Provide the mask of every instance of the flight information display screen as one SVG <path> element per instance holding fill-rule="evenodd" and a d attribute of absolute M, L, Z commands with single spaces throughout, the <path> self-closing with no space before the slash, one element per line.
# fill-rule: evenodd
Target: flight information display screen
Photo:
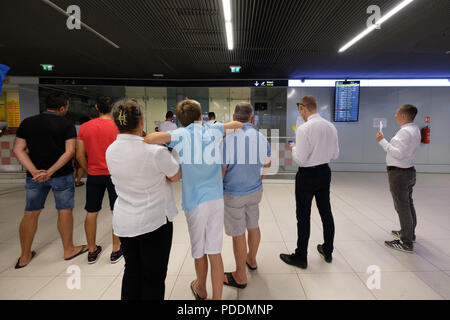
<path fill-rule="evenodd" d="M 355 122 L 359 121 L 359 113 L 360 91 L 360 81 L 337 81 L 336 84 L 335 100 L 334 119 L 335 122 Z"/>

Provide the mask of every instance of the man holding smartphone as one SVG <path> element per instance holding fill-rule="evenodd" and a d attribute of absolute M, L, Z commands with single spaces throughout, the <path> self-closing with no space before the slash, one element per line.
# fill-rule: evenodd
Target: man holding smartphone
<path fill-rule="evenodd" d="M 317 102 L 315 98 L 310 96 L 304 96 L 298 104 L 299 111 L 305 123 L 296 129 L 296 146 L 292 146 L 293 159 L 298 163 L 299 169 L 296 178 L 296 208 L 298 236 L 297 248 L 294 254 L 280 254 L 280 258 L 286 263 L 303 269 L 307 269 L 307 252 L 310 233 L 310 220 L 312 199 L 315 198 L 322 221 L 324 232 L 324 244 L 317 247 L 320 254 L 324 257 L 326 262 L 331 263 L 332 257 L 335 228 L 330 202 L 330 194 L 331 172 L 329 165 L 330 160 L 339 158 L 339 148 L 337 131 L 333 124 L 321 117 L 317 112 Z"/>

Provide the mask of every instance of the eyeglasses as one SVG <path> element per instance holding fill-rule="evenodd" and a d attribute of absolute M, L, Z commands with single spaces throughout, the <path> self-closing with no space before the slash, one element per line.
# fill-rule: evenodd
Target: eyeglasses
<path fill-rule="evenodd" d="M 305 105 L 301 103 L 297 103 L 297 105 L 296 103 L 297 107 L 304 106 L 305 106 Z"/>

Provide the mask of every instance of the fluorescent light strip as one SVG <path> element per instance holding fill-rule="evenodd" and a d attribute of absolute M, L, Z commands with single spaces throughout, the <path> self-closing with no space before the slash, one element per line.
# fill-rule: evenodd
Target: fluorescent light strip
<path fill-rule="evenodd" d="M 450 87 L 450 79 L 374 79 L 364 80 L 352 79 L 348 79 L 348 81 L 360 81 L 362 87 Z M 288 87 L 335 87 L 336 81 L 344 81 L 344 79 L 334 79 L 332 80 L 289 80 Z"/>
<path fill-rule="evenodd" d="M 345 51 L 366 36 L 372 32 L 379 26 L 385 22 L 389 19 L 408 5 L 414 1 L 415 0 L 404 0 L 404 1 L 390 11 L 379 20 L 376 25 L 372 25 L 366 29 L 345 45 L 339 50 L 339 54 Z"/>
<path fill-rule="evenodd" d="M 80 20 L 80 24 L 85 28 L 98 37 L 105 41 L 112 46 L 118 49 L 120 47 L 112 41 L 107 38 L 86 24 L 81 21 Z M 42 0 L 44 3 L 50 6 L 55 9 L 59 12 L 68 17 L 71 15 L 67 13 L 67 12 L 49 0 Z"/>
<path fill-rule="evenodd" d="M 226 22 L 226 30 L 227 38 L 228 48 L 229 50 L 233 50 L 234 48 L 233 34 L 232 23 L 230 22 Z"/>
<path fill-rule="evenodd" d="M 234 41 L 233 32 L 232 17 L 231 4 L 231 0 L 223 0 L 222 3 L 223 3 L 224 17 L 225 21 L 225 25 L 227 40 L 228 49 L 233 51 L 234 47 Z"/>
<path fill-rule="evenodd" d="M 226 22 L 231 22 L 232 20 L 231 4 L 231 0 L 223 0 L 223 4 L 224 16 Z"/>

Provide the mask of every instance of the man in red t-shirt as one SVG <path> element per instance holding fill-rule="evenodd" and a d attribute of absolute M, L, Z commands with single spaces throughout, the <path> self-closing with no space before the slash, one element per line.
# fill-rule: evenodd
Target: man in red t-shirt
<path fill-rule="evenodd" d="M 111 116 L 112 104 L 112 99 L 109 97 L 100 97 L 96 106 L 100 116 L 82 125 L 79 132 L 77 144 L 77 159 L 82 168 L 87 172 L 88 176 L 86 186 L 86 204 L 85 208 L 87 212 L 85 223 L 85 229 L 87 241 L 89 248 L 88 263 L 92 264 L 96 262 L 103 248 L 96 245 L 97 216 L 102 207 L 103 197 L 106 189 L 108 192 L 111 212 L 113 212 L 114 206 L 117 196 L 107 165 L 105 157 L 106 150 L 116 139 L 119 132 Z M 116 263 L 123 257 L 119 238 L 113 234 L 113 245 L 112 252 L 110 257 L 111 263 Z"/>

